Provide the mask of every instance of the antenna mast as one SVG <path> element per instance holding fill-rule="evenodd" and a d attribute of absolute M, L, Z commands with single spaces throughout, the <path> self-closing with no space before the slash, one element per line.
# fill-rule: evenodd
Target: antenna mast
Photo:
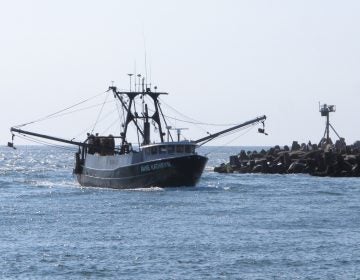
<path fill-rule="evenodd" d="M 320 101 L 319 104 L 319 111 L 321 114 L 321 116 L 326 117 L 325 130 L 323 138 L 327 142 L 324 144 L 332 144 L 332 141 L 330 137 L 330 128 L 334 131 L 337 136 L 341 139 L 341 138 L 332 125 L 331 125 L 329 117 L 331 112 L 335 112 L 336 110 L 336 106 L 334 105 L 328 105 L 326 104 L 320 105 Z"/>
<path fill-rule="evenodd" d="M 129 73 L 129 75 L 128 73 L 129 78 L 130 82 L 129 80 L 130 84 L 129 90 L 131 93 L 131 79 L 134 74 Z"/>

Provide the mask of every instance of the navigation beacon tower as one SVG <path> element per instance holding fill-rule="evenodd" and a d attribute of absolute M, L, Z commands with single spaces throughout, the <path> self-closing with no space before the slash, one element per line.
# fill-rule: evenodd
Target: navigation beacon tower
<path fill-rule="evenodd" d="M 330 136 L 330 128 L 333 130 L 340 140 L 342 139 L 333 126 L 331 125 L 329 116 L 331 115 L 329 114 L 336 111 L 336 107 L 335 105 L 331 105 L 323 104 L 321 106 L 319 102 L 319 111 L 321 114 L 321 116 L 326 117 L 326 122 L 325 131 L 321 142 L 325 141 L 325 144 L 333 144 L 331 139 Z"/>

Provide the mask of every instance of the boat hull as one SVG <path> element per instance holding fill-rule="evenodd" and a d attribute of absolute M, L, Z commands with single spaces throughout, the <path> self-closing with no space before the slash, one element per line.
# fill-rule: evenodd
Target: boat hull
<path fill-rule="evenodd" d="M 204 169 L 208 159 L 206 157 L 198 155 L 189 155 L 185 156 L 155 160 L 147 162 L 143 162 L 110 170 L 99 169 L 83 167 L 81 173 L 77 175 L 78 182 L 83 186 L 87 186 L 122 189 L 135 188 L 160 187 L 172 187 L 195 186 L 199 180 Z"/>

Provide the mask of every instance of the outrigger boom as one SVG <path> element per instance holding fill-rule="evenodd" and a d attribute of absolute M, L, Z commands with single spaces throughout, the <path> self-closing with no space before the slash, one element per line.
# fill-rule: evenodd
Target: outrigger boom
<path fill-rule="evenodd" d="M 19 129 L 12 127 L 10 129 L 11 132 L 15 132 L 21 134 L 29 135 L 37 137 L 55 141 L 61 142 L 65 143 L 79 146 L 83 147 L 87 147 L 90 145 L 85 143 L 69 140 L 64 139 L 56 137 L 46 135 L 32 132 Z"/>
<path fill-rule="evenodd" d="M 257 123 L 262 122 L 267 119 L 265 115 L 262 116 L 254 119 L 232 127 L 218 132 L 199 139 L 192 141 L 191 142 L 202 145 L 222 135 L 241 128 Z M 9 130 L 13 133 L 14 132 L 21 134 L 29 135 L 37 137 L 55 141 L 64 143 L 74 145 L 81 147 L 91 147 L 94 145 L 83 142 L 74 141 L 56 137 L 51 136 L 32 132 L 19 129 L 13 127 Z M 121 136 L 119 137 L 113 137 L 116 138 L 122 138 Z"/>
<path fill-rule="evenodd" d="M 93 148 L 94 146 L 94 144 L 85 143 L 88 139 L 84 142 L 81 142 L 69 140 L 57 137 L 46 135 L 28 131 L 23 130 L 12 127 L 11 126 L 10 130 L 12 133 L 15 132 L 20 134 L 33 136 L 50 140 L 64 143 L 74 145 L 85 148 Z M 120 137 L 115 137 L 111 136 L 114 138 L 122 138 Z M 103 147 L 103 149 L 108 149 L 105 147 Z M 114 148 L 114 150 L 120 150 L 115 148 Z"/>
<path fill-rule="evenodd" d="M 267 119 L 265 115 L 261 116 L 254 119 L 235 126 L 221 131 L 207 136 L 194 141 L 193 140 L 194 143 L 202 145 L 214 139 L 215 138 L 232 131 L 238 129 L 257 123 L 262 122 Z M 264 133 L 264 131 L 262 128 L 261 133 Z"/>

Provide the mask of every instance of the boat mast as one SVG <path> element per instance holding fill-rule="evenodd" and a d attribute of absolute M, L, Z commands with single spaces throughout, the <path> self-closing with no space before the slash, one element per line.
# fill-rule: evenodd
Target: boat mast
<path fill-rule="evenodd" d="M 162 142 L 164 142 L 164 137 L 165 133 L 163 133 L 162 128 L 161 122 L 160 120 L 159 107 L 160 107 L 158 99 L 159 94 L 162 94 L 160 93 L 156 93 L 150 92 L 148 93 L 152 93 L 148 95 L 153 99 L 155 110 L 155 112 L 151 118 L 158 124 L 159 133 L 161 141 Z"/>
<path fill-rule="evenodd" d="M 143 139 L 142 144 L 145 145 L 150 144 L 150 124 L 149 119 L 152 119 L 157 125 L 159 131 L 160 141 L 164 143 L 164 135 L 160 118 L 160 104 L 158 99 L 159 95 L 168 93 L 162 92 L 152 92 L 150 88 L 146 87 L 145 88 L 144 79 L 142 81 L 142 87 L 140 91 L 140 84 L 137 91 L 135 86 L 135 91 L 118 91 L 117 87 L 113 86 L 109 87 L 109 90 L 113 90 L 114 96 L 118 98 L 121 104 L 126 111 L 126 119 L 124 125 L 124 130 L 121 134 L 122 141 L 121 146 L 122 147 L 127 144 L 127 138 L 128 127 L 131 122 L 133 122 L 137 130 L 141 135 Z M 135 106 L 135 98 L 139 96 L 144 102 L 143 111 L 140 116 L 131 106 Z M 154 113 L 151 117 L 149 114 L 148 105 L 144 101 L 144 98 L 146 95 L 152 97 L 154 109 Z M 139 124 L 138 119 L 143 119 L 144 121 L 143 128 L 141 128 Z M 123 97 L 124 95 L 128 97 L 128 105 L 125 101 Z M 131 80 L 131 75 L 128 74 Z"/>

